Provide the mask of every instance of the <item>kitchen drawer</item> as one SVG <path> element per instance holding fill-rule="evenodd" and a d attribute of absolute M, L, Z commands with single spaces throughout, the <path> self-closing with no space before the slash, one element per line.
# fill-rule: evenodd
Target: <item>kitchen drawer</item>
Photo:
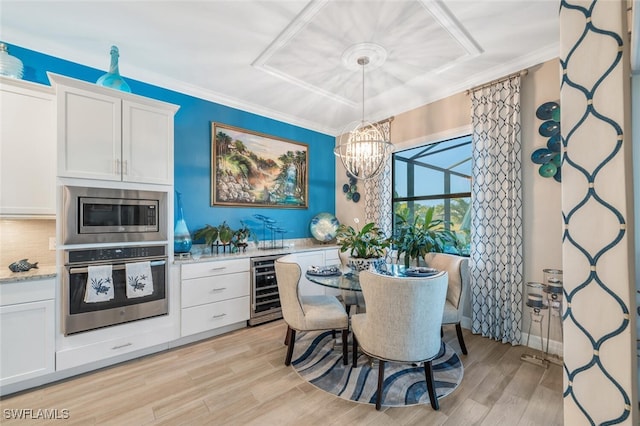
<path fill-rule="evenodd" d="M 113 339 L 98 342 L 91 344 L 61 350 L 56 353 L 56 370 L 62 370 L 75 367 L 143 349 L 168 342 L 172 335 L 171 327 L 163 327 L 146 333 L 134 334 Z"/>
<path fill-rule="evenodd" d="M 250 281 L 249 272 L 236 273 L 219 276 L 212 276 L 182 280 L 181 301 L 183 308 L 221 301 L 228 299 L 248 296 L 250 291 Z"/>
<path fill-rule="evenodd" d="M 0 306 L 5 306 L 14 304 L 31 302 L 54 299 L 56 291 L 56 284 L 55 279 L 35 279 L 33 280 L 24 280 L 0 284 Z"/>
<path fill-rule="evenodd" d="M 202 277 L 228 274 L 232 273 L 249 271 L 250 267 L 250 263 L 248 258 L 241 259 L 227 260 L 205 262 L 186 264 L 182 265 L 182 280 Z"/>
<path fill-rule="evenodd" d="M 182 337 L 189 335 L 211 330 L 217 328 L 248 320 L 250 315 L 250 301 L 248 296 L 213 303 L 186 308 L 182 310 L 181 332 Z"/>

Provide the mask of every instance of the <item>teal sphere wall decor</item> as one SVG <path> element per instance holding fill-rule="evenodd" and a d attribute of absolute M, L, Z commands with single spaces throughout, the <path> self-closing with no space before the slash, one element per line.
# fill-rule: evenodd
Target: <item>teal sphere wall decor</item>
<path fill-rule="evenodd" d="M 358 191 L 357 184 L 357 178 L 352 175 L 351 173 L 347 172 L 347 178 L 349 179 L 349 183 L 344 184 L 342 188 L 343 192 L 348 200 L 350 200 L 356 203 L 361 199 L 361 195 Z"/>
<path fill-rule="evenodd" d="M 561 153 L 562 141 L 560 119 L 560 105 L 556 102 L 547 102 L 539 106 L 536 111 L 536 117 L 543 121 L 538 130 L 540 135 L 548 138 L 546 148 L 540 148 L 535 150 L 531 155 L 531 161 L 535 164 L 539 165 L 538 172 L 540 176 L 547 178 L 552 178 L 558 182 L 561 182 L 561 169 L 562 155 Z"/>

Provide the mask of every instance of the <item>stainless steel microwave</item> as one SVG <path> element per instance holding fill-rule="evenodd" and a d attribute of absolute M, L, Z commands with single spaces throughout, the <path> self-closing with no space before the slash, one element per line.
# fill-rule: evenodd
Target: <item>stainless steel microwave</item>
<path fill-rule="evenodd" d="M 63 186 L 63 244 L 159 241 L 167 240 L 167 196 L 165 192 L 131 190 L 106 188 Z"/>

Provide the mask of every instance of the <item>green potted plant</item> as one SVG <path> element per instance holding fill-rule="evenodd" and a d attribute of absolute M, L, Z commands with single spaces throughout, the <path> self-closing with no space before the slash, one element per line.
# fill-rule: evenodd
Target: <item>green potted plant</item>
<path fill-rule="evenodd" d="M 241 227 L 233 232 L 233 235 L 231 241 L 234 246 L 238 249 L 242 249 L 242 251 L 246 251 L 246 247 L 248 246 L 248 240 L 250 239 L 257 244 L 258 242 L 257 234 L 250 229 L 242 220 L 241 223 Z"/>
<path fill-rule="evenodd" d="M 204 239 L 205 244 L 209 246 L 213 245 L 218 239 L 219 231 L 217 227 L 206 224 L 204 227 L 194 232 L 194 240 Z"/>
<path fill-rule="evenodd" d="M 412 222 L 405 216 L 400 214 L 396 214 L 396 230 L 392 242 L 394 247 L 397 251 L 397 257 L 399 262 L 402 256 L 405 267 L 409 267 L 411 260 L 415 260 L 415 265 L 420 267 L 420 262 L 428 252 L 443 252 L 448 245 L 456 245 L 457 241 L 456 234 L 445 227 L 445 222 L 440 219 L 434 219 L 434 207 L 429 207 L 423 216 L 418 216 Z"/>
<path fill-rule="evenodd" d="M 338 228 L 336 236 L 338 244 L 341 252 L 348 252 L 350 257 L 348 265 L 352 270 L 357 271 L 368 269 L 371 263 L 376 269 L 384 264 L 385 251 L 390 245 L 390 241 L 375 224 L 372 222 L 364 225 L 361 230 L 342 224 Z M 359 220 L 356 218 L 354 223 L 358 224 Z"/>

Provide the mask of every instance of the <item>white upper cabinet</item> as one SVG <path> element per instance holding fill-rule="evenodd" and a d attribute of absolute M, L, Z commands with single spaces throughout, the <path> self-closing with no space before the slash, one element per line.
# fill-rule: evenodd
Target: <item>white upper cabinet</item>
<path fill-rule="evenodd" d="M 0 76 L 0 216 L 54 216 L 56 211 L 55 185 L 56 181 L 56 160 L 55 95 L 51 87 Z"/>
<path fill-rule="evenodd" d="M 173 154 L 174 116 L 178 106 L 49 73 L 49 78 L 56 87 L 58 114 L 58 175 L 64 177 L 83 178 L 157 184 L 173 184 Z"/>

